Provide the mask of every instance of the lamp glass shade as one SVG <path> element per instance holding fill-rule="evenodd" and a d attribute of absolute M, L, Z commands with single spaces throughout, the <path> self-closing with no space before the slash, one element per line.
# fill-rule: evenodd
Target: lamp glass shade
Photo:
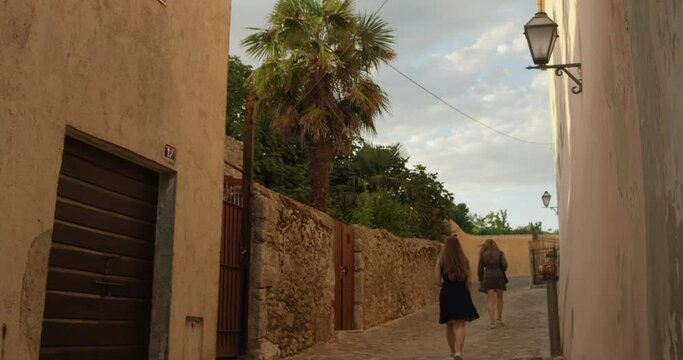
<path fill-rule="evenodd" d="M 549 207 L 548 206 L 550 202 L 551 196 L 546 190 L 542 196 L 542 200 L 545 207 Z"/>
<path fill-rule="evenodd" d="M 538 12 L 532 18 L 524 27 L 524 31 L 534 63 L 538 65 L 545 65 L 549 62 L 556 40 L 558 36 L 557 31 L 558 26 L 553 20 L 549 18 L 545 12 Z"/>

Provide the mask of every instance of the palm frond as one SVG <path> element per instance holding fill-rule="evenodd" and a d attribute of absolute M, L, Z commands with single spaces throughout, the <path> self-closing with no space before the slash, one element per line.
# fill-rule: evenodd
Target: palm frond
<path fill-rule="evenodd" d="M 279 0 L 268 18 L 268 25 L 264 28 L 251 28 L 254 32 L 241 41 L 248 54 L 261 61 L 261 66 L 254 71 L 249 79 L 250 84 L 264 102 L 272 106 L 274 115 L 272 126 L 280 132 L 304 141 L 331 141 L 338 150 L 350 151 L 352 140 L 364 132 L 375 133 L 374 118 L 389 110 L 388 95 L 371 78 L 371 71 L 394 58 L 396 53 L 392 49 L 394 38 L 393 33 L 385 21 L 374 15 L 355 15 L 354 0 Z"/>

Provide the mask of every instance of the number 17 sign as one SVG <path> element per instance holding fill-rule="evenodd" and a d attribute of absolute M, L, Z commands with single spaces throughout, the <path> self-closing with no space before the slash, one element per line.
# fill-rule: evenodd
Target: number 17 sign
<path fill-rule="evenodd" d="M 174 164 L 176 159 L 176 150 L 173 146 L 166 144 L 165 147 L 164 152 L 164 156 L 166 160 L 170 163 Z"/>

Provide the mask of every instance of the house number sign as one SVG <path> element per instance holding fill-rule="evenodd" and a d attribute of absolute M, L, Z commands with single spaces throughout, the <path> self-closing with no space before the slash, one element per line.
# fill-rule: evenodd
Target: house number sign
<path fill-rule="evenodd" d="M 165 147 L 164 152 L 164 156 L 166 160 L 170 163 L 174 164 L 176 160 L 176 150 L 173 146 L 166 144 Z"/>

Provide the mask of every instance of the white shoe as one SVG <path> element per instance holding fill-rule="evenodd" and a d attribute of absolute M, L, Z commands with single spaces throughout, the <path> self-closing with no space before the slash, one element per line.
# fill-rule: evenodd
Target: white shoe
<path fill-rule="evenodd" d="M 459 352 L 455 354 L 454 355 L 453 359 L 456 360 L 463 360 L 462 354 Z"/>
<path fill-rule="evenodd" d="M 497 320 L 496 325 L 498 327 L 503 327 L 505 326 L 504 322 L 501 321 L 503 320 Z"/>

